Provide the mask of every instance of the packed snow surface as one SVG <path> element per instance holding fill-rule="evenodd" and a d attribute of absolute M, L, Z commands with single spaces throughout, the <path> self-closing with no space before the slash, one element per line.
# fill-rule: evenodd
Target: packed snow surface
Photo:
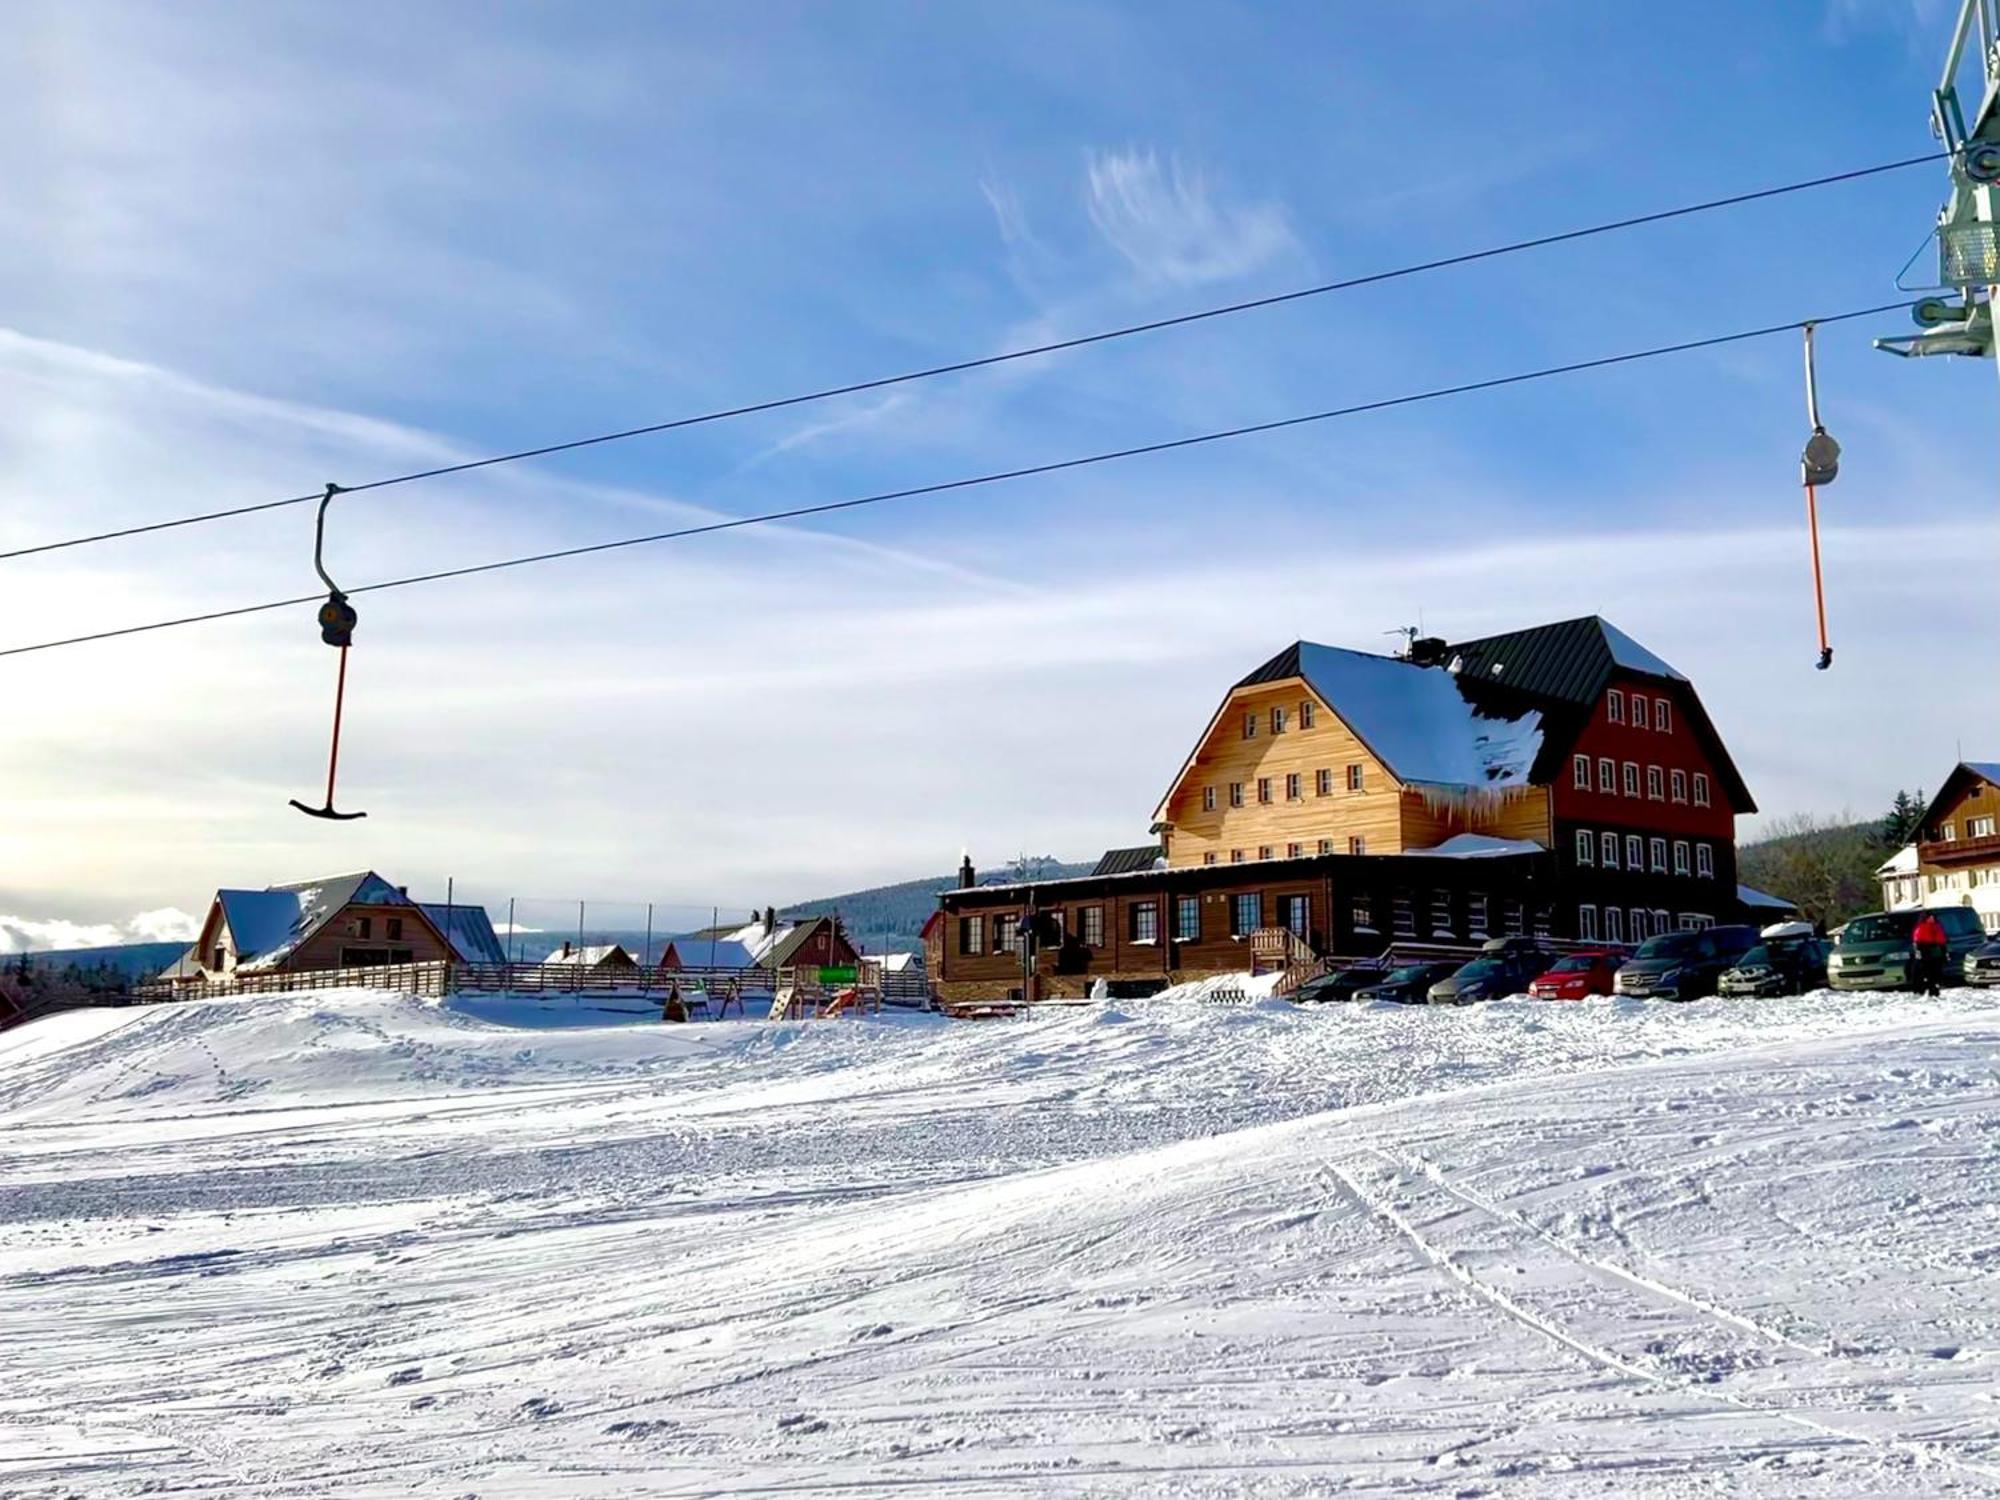
<path fill-rule="evenodd" d="M 975 1025 L 913 1015 L 855 1022 L 660 1024 L 573 1003 L 436 1002 L 341 991 L 69 1014 L 0 1035 L 0 1495 L 27 1496 L 1285 1495 L 1935 1496 L 2000 1494 L 2000 1007 L 1969 990 L 1934 999 L 1858 996 L 1688 1005 L 1502 1003 L 1458 1010 L 1123 1001 Z"/>

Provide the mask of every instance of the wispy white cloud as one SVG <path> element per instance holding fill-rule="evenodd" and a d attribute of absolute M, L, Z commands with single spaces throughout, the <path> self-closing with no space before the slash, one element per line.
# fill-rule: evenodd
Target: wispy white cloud
<path fill-rule="evenodd" d="M 1093 151 L 1088 159 L 1086 201 L 1090 217 L 1102 236 L 1141 273 L 1150 279 L 1186 285 L 1228 280 L 1246 275 L 1299 248 L 1282 205 L 1270 200 L 1232 204 L 1201 171 L 1187 168 L 1176 155 L 1163 162 L 1154 150 Z"/>
<path fill-rule="evenodd" d="M 0 913 L 0 953 L 105 947 L 144 942 L 189 942 L 197 935 L 198 919 L 176 908 L 169 907 L 141 912 L 122 922 L 83 923 L 61 918 L 30 918 Z"/>

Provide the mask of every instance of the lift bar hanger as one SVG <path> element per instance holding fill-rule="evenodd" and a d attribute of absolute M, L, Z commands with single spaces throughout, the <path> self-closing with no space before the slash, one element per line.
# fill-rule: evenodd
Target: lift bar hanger
<path fill-rule="evenodd" d="M 314 567 L 330 592 L 317 614 L 322 640 L 340 651 L 324 806 L 316 808 L 292 798 L 289 805 L 310 816 L 337 822 L 364 818 L 367 813 L 335 811 L 334 802 L 348 654 L 358 614 L 323 565 L 325 519 L 329 502 L 344 489 L 329 481 L 321 498 L 316 521 Z"/>

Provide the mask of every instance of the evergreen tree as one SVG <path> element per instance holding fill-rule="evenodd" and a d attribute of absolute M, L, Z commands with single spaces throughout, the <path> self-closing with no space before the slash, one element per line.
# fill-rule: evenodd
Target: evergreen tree
<path fill-rule="evenodd" d="M 1882 822 L 1881 841 L 1892 848 L 1898 848 L 1918 839 L 1920 821 L 1926 805 L 1925 797 L 1920 788 L 1914 795 L 1900 788 L 1896 793 L 1889 812 Z"/>

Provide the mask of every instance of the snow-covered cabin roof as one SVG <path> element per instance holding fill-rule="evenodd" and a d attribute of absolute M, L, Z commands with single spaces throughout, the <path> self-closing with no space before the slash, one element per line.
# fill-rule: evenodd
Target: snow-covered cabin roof
<path fill-rule="evenodd" d="M 756 960 L 749 947 L 733 938 L 709 938 L 699 934 L 674 940 L 671 946 L 680 964 L 684 966 L 742 969 L 756 967 Z"/>
<path fill-rule="evenodd" d="M 276 967 L 340 911 L 351 905 L 412 905 L 404 891 L 371 871 L 358 872 L 276 886 L 261 891 L 221 890 L 217 895 L 236 950 L 238 971 L 256 971 Z"/>
<path fill-rule="evenodd" d="M 1876 867 L 1874 874 L 1877 879 L 1916 875 L 1919 869 L 1918 847 L 1913 843 L 1904 846 Z"/>
<path fill-rule="evenodd" d="M 1779 896 L 1768 893 L 1747 885 L 1739 884 L 1737 890 L 1739 903 L 1747 908 L 1768 912 L 1775 911 L 1792 912 L 1798 909 L 1796 903 Z"/>
<path fill-rule="evenodd" d="M 566 942 L 562 947 L 550 953 L 542 962 L 546 965 L 561 965 L 593 968 L 607 963 L 636 966 L 636 961 L 620 944 L 588 945 L 578 948 Z"/>
<path fill-rule="evenodd" d="M 1452 837 L 1435 846 L 1403 850 L 1399 857 L 1492 858 L 1547 853 L 1545 846 L 1530 840 L 1508 839 L 1469 833 Z"/>
<path fill-rule="evenodd" d="M 460 961 L 471 963 L 497 964 L 506 962 L 506 954 L 485 908 L 481 906 L 438 903 L 420 903 L 420 908 L 446 938 Z"/>
<path fill-rule="evenodd" d="M 1530 710 L 1514 719 L 1483 716 L 1461 694 L 1455 677 L 1441 668 L 1422 666 L 1403 659 L 1301 641 L 1296 648 L 1297 673 L 1399 781 L 1477 787 L 1525 785 L 1541 744 L 1539 711 Z"/>

